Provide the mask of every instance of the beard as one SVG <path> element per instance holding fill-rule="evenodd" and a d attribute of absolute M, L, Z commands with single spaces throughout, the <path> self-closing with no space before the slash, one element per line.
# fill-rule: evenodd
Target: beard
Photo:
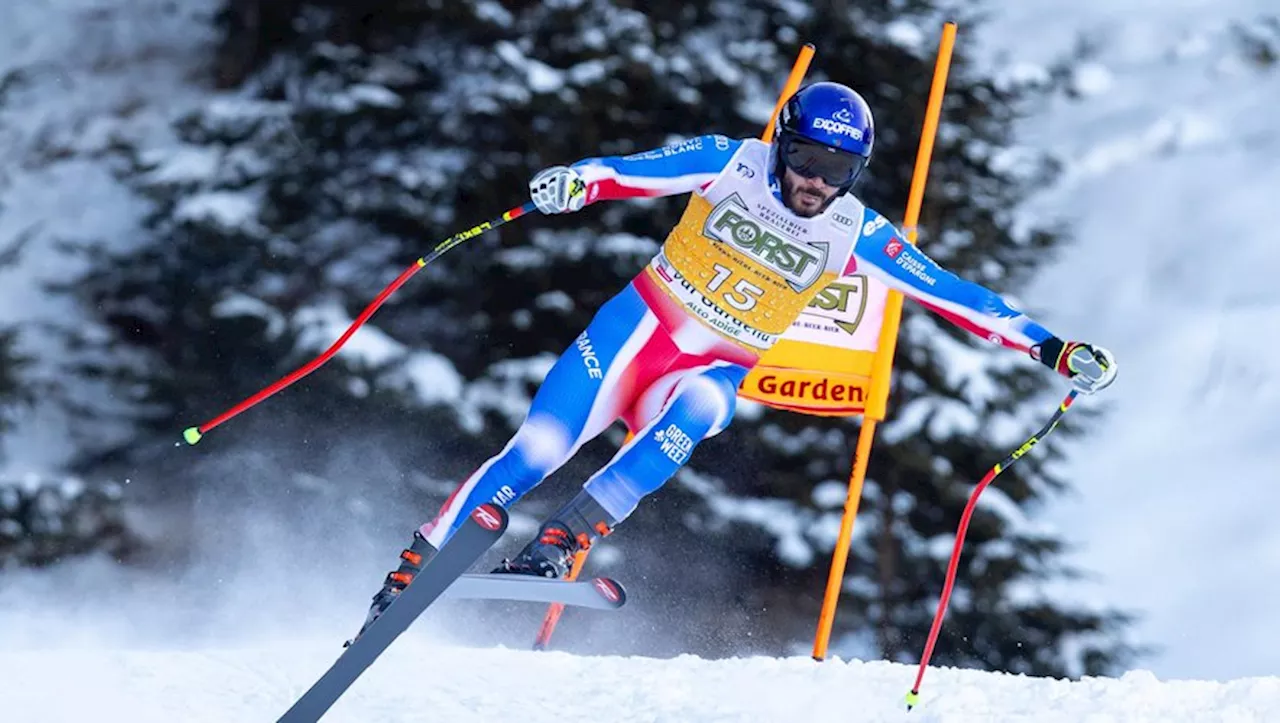
<path fill-rule="evenodd" d="M 789 178 L 784 175 L 781 184 L 782 195 L 789 210 L 802 218 L 812 218 L 822 213 L 834 198 L 834 194 L 829 197 L 818 191 L 804 188 L 791 183 Z"/>

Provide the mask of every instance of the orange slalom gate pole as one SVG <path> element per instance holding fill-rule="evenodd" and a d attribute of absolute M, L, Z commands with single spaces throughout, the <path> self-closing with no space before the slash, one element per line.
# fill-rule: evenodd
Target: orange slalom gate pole
<path fill-rule="evenodd" d="M 533 644 L 533 650 L 545 650 L 556 628 L 565 608 L 564 603 L 550 603 Z M 584 567 L 591 548 L 589 547 L 576 552 L 572 565 L 564 580 L 570 582 L 576 581 L 581 571 Z M 634 436 L 633 432 L 628 432 L 624 441 L 623 446 L 631 442 Z"/>
<path fill-rule="evenodd" d="M 812 657 L 820 661 L 826 658 L 837 605 L 843 582 L 854 523 L 856 519 L 877 422 L 883 418 L 902 309 L 903 298 L 900 292 L 890 290 L 878 344 L 878 350 L 873 373 L 872 404 L 865 414 L 856 449 L 841 526 L 833 557 L 816 635 Z M 918 221 L 941 110 L 941 106 L 956 35 L 956 23 L 949 22 L 944 25 L 920 142 L 912 179 L 903 227 L 910 243 L 916 244 Z"/>
<path fill-rule="evenodd" d="M 786 101 L 795 94 L 807 71 L 815 53 L 815 46 L 811 43 L 806 43 L 801 49 L 776 103 L 769 122 L 766 126 L 761 136 L 761 140 L 769 143 L 772 139 L 777 119 Z"/>
<path fill-rule="evenodd" d="M 543 622 L 540 627 L 533 646 L 533 650 L 545 650 L 548 645 L 566 606 L 562 603 L 551 603 L 547 609 Z M 575 581 L 585 564 L 590 548 L 576 552 L 571 569 L 564 579 L 568 582 Z"/>
<path fill-rule="evenodd" d="M 806 43 L 801 49 L 775 106 L 770 119 L 761 136 L 761 140 L 767 142 L 771 141 L 777 119 L 785 102 L 795 93 L 806 74 L 815 52 L 815 46 L 811 43 Z M 545 650 L 562 614 L 565 606 L 560 603 L 554 603 L 549 606 L 533 646 L 534 650 Z M 590 548 L 577 552 L 572 567 L 565 580 L 570 581 L 576 580 L 585 563 Z M 630 441 L 632 435 L 628 434 L 625 444 Z"/>
<path fill-rule="evenodd" d="M 857 442 L 841 526 L 833 556 L 812 655 L 815 660 L 821 661 L 825 659 L 834 622 L 834 615 L 842 585 L 847 562 L 848 550 L 850 546 L 854 520 L 857 514 L 869 457 L 877 421 L 864 416 L 863 424 Z"/>

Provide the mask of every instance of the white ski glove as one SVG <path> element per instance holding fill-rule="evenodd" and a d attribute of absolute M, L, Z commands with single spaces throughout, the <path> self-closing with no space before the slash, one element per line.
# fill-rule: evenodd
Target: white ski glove
<path fill-rule="evenodd" d="M 1069 379 L 1077 390 L 1085 394 L 1092 394 L 1105 388 L 1113 382 L 1117 374 L 1118 368 L 1113 354 L 1105 348 L 1081 342 L 1064 342 L 1056 338 L 1051 338 L 1039 347 L 1040 361 Z"/>
<path fill-rule="evenodd" d="M 556 214 L 580 211 L 585 205 L 587 187 L 585 180 L 575 169 L 565 166 L 553 166 L 538 172 L 530 181 L 529 185 L 532 200 L 543 214 Z"/>

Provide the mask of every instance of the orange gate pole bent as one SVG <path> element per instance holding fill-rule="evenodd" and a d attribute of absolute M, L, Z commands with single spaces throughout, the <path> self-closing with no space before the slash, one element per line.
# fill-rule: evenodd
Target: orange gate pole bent
<path fill-rule="evenodd" d="M 856 518 L 876 426 L 884 417 L 903 301 L 902 293 L 890 289 L 880 334 L 872 378 L 871 400 L 867 407 L 857 442 L 841 526 L 833 556 L 815 641 L 812 657 L 820 661 L 826 658 L 837 603 L 842 587 L 854 522 Z M 918 220 L 929 169 L 956 32 L 956 24 L 948 21 L 944 26 L 938 53 L 902 229 L 909 243 L 916 244 Z"/>
<path fill-rule="evenodd" d="M 801 49 L 776 103 L 769 122 L 761 135 L 761 140 L 769 143 L 772 139 L 777 119 L 783 106 L 798 89 L 808 69 L 815 52 L 815 46 L 811 43 L 806 43 Z"/>
<path fill-rule="evenodd" d="M 815 46 L 811 43 L 806 43 L 801 49 L 776 104 L 769 121 L 761 136 L 762 141 L 769 142 L 772 138 L 776 121 L 784 104 L 798 89 L 801 82 L 807 71 L 815 52 Z M 554 603 L 549 606 L 533 646 L 534 650 L 542 650 L 546 648 L 564 610 L 564 604 Z M 566 576 L 565 581 L 575 581 L 585 564 L 590 548 L 577 552 L 570 571 Z M 625 444 L 631 440 L 632 434 L 628 433 Z"/>

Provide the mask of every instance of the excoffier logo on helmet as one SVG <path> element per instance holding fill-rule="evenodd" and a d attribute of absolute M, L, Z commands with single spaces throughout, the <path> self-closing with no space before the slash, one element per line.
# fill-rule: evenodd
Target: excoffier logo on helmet
<path fill-rule="evenodd" d="M 859 141 L 863 140 L 863 131 L 860 129 L 846 122 L 824 118 L 815 118 L 812 122 L 812 127 L 816 129 L 823 130 L 840 135 L 845 135 Z"/>
<path fill-rule="evenodd" d="M 747 207 L 735 193 L 719 203 L 709 215 L 703 229 L 704 235 L 713 240 L 730 244 L 748 254 L 783 277 L 796 290 L 806 289 L 818 280 L 826 264 L 826 248 L 798 243 L 776 228 L 749 214 Z"/>

